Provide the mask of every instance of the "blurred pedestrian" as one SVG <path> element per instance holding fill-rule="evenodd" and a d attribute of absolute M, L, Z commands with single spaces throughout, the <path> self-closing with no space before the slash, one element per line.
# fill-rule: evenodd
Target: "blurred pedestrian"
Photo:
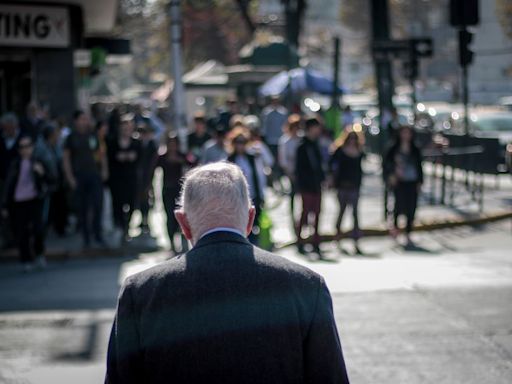
<path fill-rule="evenodd" d="M 194 114 L 193 122 L 194 126 L 192 132 L 188 136 L 188 151 L 193 157 L 192 161 L 195 163 L 198 163 L 200 159 L 202 154 L 202 150 L 206 142 L 208 142 L 211 138 L 210 134 L 207 131 L 207 126 L 205 117 L 204 112 L 200 111 Z"/>
<path fill-rule="evenodd" d="M 31 137 L 34 143 L 36 142 L 40 135 L 45 122 L 42 115 L 43 115 L 42 111 L 38 103 L 33 101 L 26 106 L 26 110 L 25 114 L 22 118 L 20 124 L 21 128 L 21 132 L 23 135 L 27 135 Z"/>
<path fill-rule="evenodd" d="M 134 124 L 133 115 L 127 114 L 122 116 L 117 139 L 109 143 L 108 148 L 109 183 L 112 199 L 112 203 L 114 224 L 123 243 L 131 240 L 129 233 L 129 227 L 133 211 L 134 211 L 137 197 L 138 173 L 138 166 L 141 154 L 141 148 L 140 141 L 134 138 Z"/>
<path fill-rule="evenodd" d="M 215 132 L 213 138 L 204 144 L 200 163 L 204 164 L 226 160 L 228 155 L 225 145 L 226 134 L 227 132 L 225 128 L 221 125 L 216 125 Z"/>
<path fill-rule="evenodd" d="M 17 116 L 13 113 L 5 113 L 0 120 L 0 198 L 3 196 L 8 172 L 10 168 L 11 163 L 19 156 L 18 145 L 20 134 L 19 122 Z M 13 218 L 11 217 L 3 217 L 0 214 L 0 249 L 7 248 L 14 245 L 14 235 L 12 231 L 14 227 Z"/>
<path fill-rule="evenodd" d="M 234 129 L 229 135 L 231 147 L 231 153 L 227 161 L 234 163 L 240 167 L 247 180 L 249 187 L 250 198 L 255 208 L 255 229 L 249 236 L 249 240 L 254 244 L 258 243 L 259 219 L 264 205 L 264 190 L 266 183 L 266 177 L 264 173 L 264 169 L 263 160 L 260 154 L 248 153 L 248 147 L 250 140 L 250 134 L 247 128 L 243 127 L 239 127 Z"/>
<path fill-rule="evenodd" d="M 2 213 L 3 217 L 11 216 L 14 224 L 14 232 L 17 239 L 18 249 L 24 272 L 28 272 L 34 268 L 34 259 L 40 267 L 46 267 L 46 262 L 44 254 L 45 248 L 44 240 L 45 232 L 43 221 L 43 203 L 48 191 L 48 185 L 53 182 L 51 174 L 45 164 L 34 156 L 34 145 L 31 137 L 27 135 L 20 138 L 18 145 L 20 156 L 11 163 L 2 199 Z"/>
<path fill-rule="evenodd" d="M 352 236 L 354 240 L 356 253 L 361 254 L 358 242 L 360 234 L 358 215 L 358 206 L 360 193 L 360 189 L 363 175 L 362 166 L 364 138 L 349 127 L 345 129 L 333 145 L 333 152 L 329 161 L 329 168 L 333 185 L 336 190 L 339 206 L 339 212 L 335 226 L 337 233 L 337 239 L 341 241 L 343 216 L 347 206 L 352 207 L 353 225 Z"/>
<path fill-rule="evenodd" d="M 351 128 L 354 123 L 355 118 L 350 105 L 346 105 L 343 111 L 342 122 L 342 129 Z"/>
<path fill-rule="evenodd" d="M 275 159 L 278 157 L 278 149 L 279 141 L 283 133 L 283 129 L 287 121 L 288 116 L 288 112 L 285 107 L 281 105 L 279 96 L 273 96 L 269 105 L 265 107 L 262 111 L 261 119 L 262 131 L 265 141 L 269 147 Z M 280 178 L 282 175 L 282 171 L 278 164 L 274 168 L 271 177 L 270 184 L 273 185 L 275 181 L 280 182 Z"/>
<path fill-rule="evenodd" d="M 325 177 L 323 161 L 318 141 L 322 133 L 322 127 L 319 121 L 314 117 L 310 117 L 305 122 L 305 134 L 297 150 L 295 170 L 295 174 L 297 183 L 297 189 L 301 196 L 302 200 L 302 212 L 296 230 L 298 241 L 298 249 L 300 253 L 304 253 L 304 240 L 301 235 L 303 227 L 312 222 L 314 231 L 312 239 L 313 250 L 322 258 L 320 247 L 319 222 L 321 209 L 322 193 L 322 184 Z"/>
<path fill-rule="evenodd" d="M 102 220 L 102 228 L 104 232 L 111 232 L 114 230 L 113 217 L 113 212 L 111 192 L 110 191 L 108 178 L 103 178 L 103 189 Z M 98 149 L 96 153 L 96 161 L 101 158 L 106 158 L 108 161 L 108 146 L 111 141 L 110 130 L 110 126 L 106 120 L 97 120 L 95 126 L 95 131 L 98 142 Z"/>
<path fill-rule="evenodd" d="M 51 199 L 53 194 L 56 190 L 58 185 L 58 174 L 59 160 L 56 152 L 54 148 L 58 144 L 59 134 L 57 127 L 51 123 L 46 123 L 41 130 L 41 135 L 34 147 L 34 157 L 38 159 L 44 166 L 50 176 L 52 183 L 48 183 L 47 188 L 47 192 L 43 200 L 43 225 L 46 230 L 48 225 Z"/>
<path fill-rule="evenodd" d="M 412 241 L 409 235 L 412 231 L 419 193 L 423 182 L 422 157 L 420 150 L 414 141 L 414 131 L 412 127 L 404 125 L 399 128 L 396 137 L 395 142 L 385 156 L 383 166 L 383 171 L 388 187 L 392 189 L 394 193 L 393 225 L 390 231 L 391 235 L 395 238 L 399 235 L 398 221 L 399 217 L 403 215 L 406 219 L 405 235 L 406 237 L 406 245 L 412 245 Z"/>
<path fill-rule="evenodd" d="M 162 198 L 166 216 L 166 221 L 167 233 L 169 238 L 171 249 L 174 255 L 178 255 L 178 248 L 175 241 L 175 234 L 178 233 L 181 239 L 181 252 L 187 251 L 187 244 L 186 240 L 179 231 L 179 226 L 174 214 L 181 189 L 181 179 L 184 174 L 188 164 L 185 155 L 179 151 L 179 140 L 176 135 L 172 134 L 168 136 L 166 143 L 166 151 L 158 157 L 156 167 L 161 168 L 163 173 L 162 194 Z"/>
<path fill-rule="evenodd" d="M 252 246 L 245 237 L 251 232 L 254 215 L 245 178 L 239 168 L 232 164 L 216 163 L 194 169 L 185 177 L 181 207 L 175 214 L 185 235 L 195 246 L 190 252 L 128 278 L 122 286 L 108 348 L 105 384 L 205 383 L 218 384 L 248 383 L 255 384 L 280 383 L 349 383 L 332 307 L 332 299 L 322 277 L 306 268 Z"/>
<path fill-rule="evenodd" d="M 101 246 L 106 246 L 102 232 L 101 216 L 103 203 L 103 181 L 108 178 L 107 158 L 101 153 L 98 138 L 92 129 L 88 115 L 81 111 L 75 111 L 73 118 L 73 130 L 68 136 L 64 145 L 63 158 L 63 167 L 66 180 L 70 187 L 75 193 L 76 200 L 79 206 L 79 222 L 83 239 L 83 248 L 90 247 L 91 231 L 94 236 L 94 240 Z"/>
<path fill-rule="evenodd" d="M 150 234 L 149 219 L 149 210 L 153 207 L 154 201 L 153 181 L 154 173 L 154 164 L 158 155 L 158 147 L 155 141 L 153 127 L 147 124 L 143 124 L 137 128 L 140 138 L 141 149 L 140 150 L 140 159 L 138 163 L 138 180 L 137 205 L 141 215 L 141 221 L 140 226 L 142 234 Z"/>
<path fill-rule="evenodd" d="M 290 199 L 290 210 L 293 228 L 296 228 L 295 214 L 294 210 L 295 206 L 296 182 L 296 173 L 295 171 L 297 150 L 301 140 L 299 133 L 301 122 L 301 117 L 297 114 L 292 114 L 288 117 L 283 136 L 279 140 L 278 154 L 279 164 L 283 170 L 289 181 L 290 186 L 288 194 Z"/>
<path fill-rule="evenodd" d="M 267 144 L 263 140 L 261 134 L 261 129 L 260 122 L 258 117 L 254 115 L 248 115 L 244 117 L 242 126 L 246 127 L 249 131 L 250 135 L 250 139 L 248 145 L 248 152 L 256 156 L 260 156 L 265 170 L 265 175 L 269 175 L 272 169 L 275 164 L 275 159 Z"/>

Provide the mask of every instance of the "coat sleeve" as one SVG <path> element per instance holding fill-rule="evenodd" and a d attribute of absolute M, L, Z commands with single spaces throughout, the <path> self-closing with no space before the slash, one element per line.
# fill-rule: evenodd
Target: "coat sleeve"
<path fill-rule="evenodd" d="M 139 337 L 136 315 L 134 308 L 130 285 L 128 280 L 122 288 L 118 301 L 117 313 L 112 327 L 107 354 L 107 367 L 106 371 L 105 384 L 115 384 L 120 383 L 127 384 L 144 382 Z"/>
<path fill-rule="evenodd" d="M 327 383 L 348 384 L 349 382 L 340 341 L 337 330 L 334 317 L 331 296 L 322 278 L 319 285 L 316 303 L 316 307 L 308 333 L 304 344 L 305 374 L 305 383 Z"/>

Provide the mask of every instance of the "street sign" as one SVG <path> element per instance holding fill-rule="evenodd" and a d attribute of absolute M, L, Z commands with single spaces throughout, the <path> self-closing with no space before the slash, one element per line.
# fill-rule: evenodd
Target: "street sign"
<path fill-rule="evenodd" d="M 421 57 L 431 57 L 433 54 L 433 38 L 425 37 L 416 38 L 395 40 L 378 40 L 373 42 L 373 53 L 375 58 L 384 57 L 390 57 L 401 59 L 407 59 L 412 56 Z"/>

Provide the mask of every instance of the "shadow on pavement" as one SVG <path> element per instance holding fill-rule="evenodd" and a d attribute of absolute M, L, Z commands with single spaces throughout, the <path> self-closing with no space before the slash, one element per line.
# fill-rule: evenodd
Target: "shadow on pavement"
<path fill-rule="evenodd" d="M 73 310 L 84 310 L 115 309 L 119 287 L 119 283 L 123 264 L 134 259 L 134 257 L 115 257 L 117 258 L 83 259 L 49 263 L 45 270 L 35 270 L 29 273 L 22 273 L 19 263 L 2 264 L 2 271 L 0 275 L 0 313 L 14 311 Z"/>

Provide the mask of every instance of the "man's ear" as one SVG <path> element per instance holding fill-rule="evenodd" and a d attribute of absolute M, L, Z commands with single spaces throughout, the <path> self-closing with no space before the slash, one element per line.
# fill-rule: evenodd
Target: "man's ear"
<path fill-rule="evenodd" d="M 246 235 L 249 236 L 249 235 L 252 231 L 252 230 L 254 223 L 256 212 L 255 208 L 253 205 L 249 210 L 249 217 L 246 229 Z"/>
<path fill-rule="evenodd" d="M 187 240 L 191 241 L 192 239 L 192 233 L 191 228 L 185 213 L 179 210 L 175 210 L 174 213 L 175 217 L 179 224 L 184 235 Z"/>

